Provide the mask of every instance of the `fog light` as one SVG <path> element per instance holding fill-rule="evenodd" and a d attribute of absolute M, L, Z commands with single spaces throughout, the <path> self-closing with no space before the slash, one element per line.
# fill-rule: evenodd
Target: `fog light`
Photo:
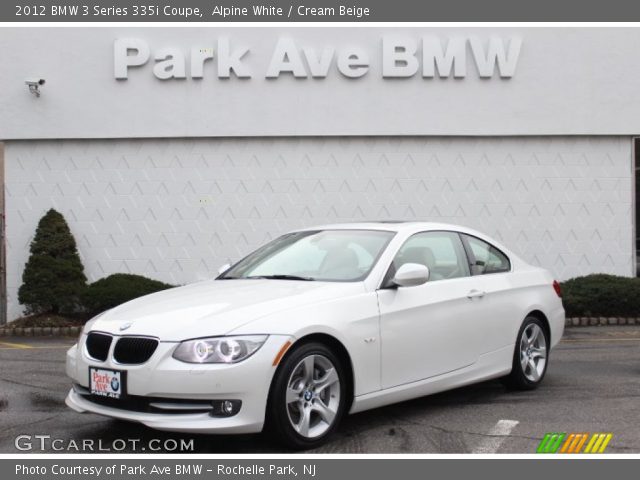
<path fill-rule="evenodd" d="M 216 400 L 211 402 L 212 405 L 211 416 L 222 416 L 227 417 L 232 416 L 238 413 L 240 409 L 242 402 L 239 400 Z"/>
<path fill-rule="evenodd" d="M 227 400 L 226 400 L 222 402 L 222 409 L 225 414 L 230 415 L 233 413 L 234 407 L 232 402 Z"/>

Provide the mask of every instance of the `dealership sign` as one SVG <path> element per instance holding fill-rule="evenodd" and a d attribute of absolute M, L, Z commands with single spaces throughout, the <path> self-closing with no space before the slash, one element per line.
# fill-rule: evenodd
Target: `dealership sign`
<path fill-rule="evenodd" d="M 523 40 L 516 37 L 491 37 L 485 40 L 475 36 L 443 38 L 436 36 L 424 36 L 417 38 L 390 35 L 382 37 L 380 53 L 373 58 L 369 50 L 353 46 L 341 48 L 327 47 L 317 49 L 299 45 L 296 41 L 290 38 L 280 38 L 272 51 L 266 70 L 257 73 L 249 60 L 250 47 L 233 46 L 228 37 L 219 38 L 213 46 L 195 46 L 187 50 L 175 47 L 163 47 L 155 50 L 144 40 L 133 38 L 116 39 L 114 43 L 114 75 L 116 79 L 127 80 L 131 69 L 149 67 L 156 78 L 163 80 L 192 78 L 200 79 L 205 77 L 205 64 L 214 63 L 216 78 L 252 78 L 256 76 L 273 79 L 286 75 L 302 78 L 326 78 L 333 69 L 348 78 L 361 78 L 369 73 L 375 61 L 381 59 L 380 72 L 383 78 L 404 78 L 419 75 L 425 78 L 464 78 L 472 72 L 480 78 L 490 78 L 496 75 L 501 78 L 512 78 L 515 72 Z"/>

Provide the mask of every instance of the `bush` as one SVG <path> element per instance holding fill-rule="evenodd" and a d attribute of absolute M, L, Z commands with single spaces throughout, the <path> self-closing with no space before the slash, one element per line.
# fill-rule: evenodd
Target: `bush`
<path fill-rule="evenodd" d="M 139 297 L 166 289 L 173 288 L 173 286 L 162 282 L 150 279 L 140 275 L 124 274 L 114 274 L 97 281 L 89 285 L 86 289 L 82 297 L 85 308 L 90 314 L 94 315 Z"/>
<path fill-rule="evenodd" d="M 51 208 L 40 220 L 33 240 L 30 246 L 30 256 L 25 266 L 22 278 L 23 282 L 18 292 L 18 301 L 26 307 L 26 313 L 51 313 L 55 314 L 75 313 L 80 307 L 79 299 L 86 286 L 86 279 L 74 238 L 63 216 Z"/>
<path fill-rule="evenodd" d="M 562 283 L 563 301 L 567 317 L 640 317 L 640 278 L 623 277 L 605 274 L 593 274 L 587 276 L 574 278 Z"/>

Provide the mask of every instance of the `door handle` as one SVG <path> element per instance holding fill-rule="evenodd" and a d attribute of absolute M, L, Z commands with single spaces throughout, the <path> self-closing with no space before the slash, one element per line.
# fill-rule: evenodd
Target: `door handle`
<path fill-rule="evenodd" d="M 469 291 L 467 295 L 468 300 L 469 299 L 478 298 L 483 298 L 486 293 L 486 292 L 474 289 L 470 291 Z"/>

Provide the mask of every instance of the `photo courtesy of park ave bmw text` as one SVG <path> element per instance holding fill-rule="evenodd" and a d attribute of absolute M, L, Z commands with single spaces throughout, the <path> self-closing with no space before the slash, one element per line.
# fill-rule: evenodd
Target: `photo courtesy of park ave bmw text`
<path fill-rule="evenodd" d="M 242 25 L 130 24 L 59 26 L 0 26 L 0 230 L 0 453 L 292 453 L 514 454 L 603 456 L 640 453 L 640 294 L 637 192 L 640 149 L 640 28 L 633 27 L 508 24 Z M 208 473 L 217 476 L 316 477 L 316 464 L 294 463 Z M 129 476 L 106 460 L 88 470 L 31 471 L 26 462 L 11 475 Z M 175 475 L 207 476 L 205 472 L 182 470 Z"/>

